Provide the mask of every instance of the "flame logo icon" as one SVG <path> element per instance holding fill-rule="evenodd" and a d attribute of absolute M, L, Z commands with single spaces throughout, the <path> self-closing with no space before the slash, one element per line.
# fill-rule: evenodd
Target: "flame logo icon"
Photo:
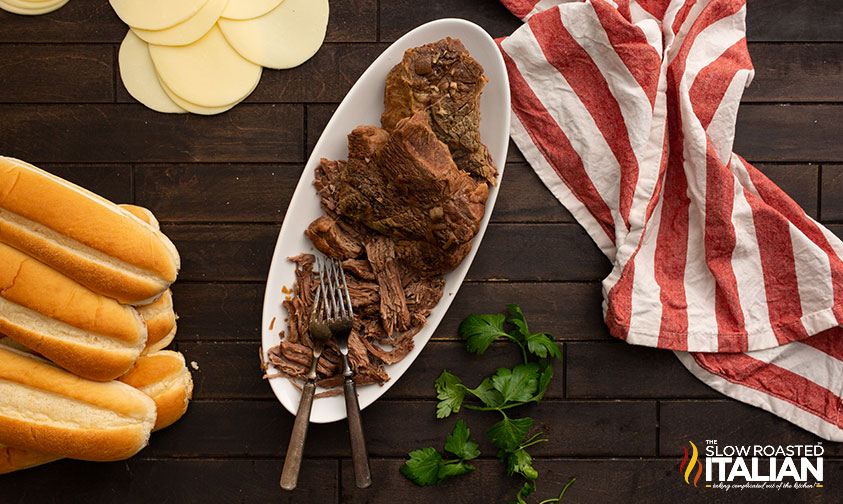
<path fill-rule="evenodd" d="M 693 442 L 689 441 L 690 446 L 692 447 L 692 451 L 690 461 L 687 447 L 683 447 L 685 454 L 682 462 L 680 466 L 680 473 L 684 473 L 684 479 L 686 483 L 690 485 L 690 481 L 689 478 L 695 467 L 697 470 L 693 480 L 693 485 L 697 488 L 697 484 L 702 472 L 702 465 L 698 458 L 698 450 Z"/>

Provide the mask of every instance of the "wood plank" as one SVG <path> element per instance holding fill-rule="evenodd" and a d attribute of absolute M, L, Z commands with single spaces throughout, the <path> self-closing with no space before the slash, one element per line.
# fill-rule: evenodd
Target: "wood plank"
<path fill-rule="evenodd" d="M 610 265 L 582 228 L 575 224 L 490 224 L 481 248 L 467 275 L 468 280 L 521 281 L 591 281 L 601 279 L 609 273 Z M 195 281 L 265 281 L 279 228 L 275 225 L 252 224 L 195 225 L 164 224 L 161 229 L 174 241 L 182 256 L 181 279 Z M 553 251 L 552 259 L 547 258 L 548 251 Z"/>
<path fill-rule="evenodd" d="M 843 5 L 835 0 L 823 0 L 794 4 L 785 0 L 747 0 L 747 41 L 793 41 L 798 42 L 821 41 L 838 42 L 843 40 L 843 25 L 839 21 L 843 15 Z"/>
<path fill-rule="evenodd" d="M 837 140 L 841 133 L 840 117 L 843 112 L 843 107 L 835 105 L 800 105 L 746 104 L 741 106 L 738 113 L 734 151 L 751 162 L 774 162 L 839 161 L 843 160 L 843 144 Z"/>
<path fill-rule="evenodd" d="M 192 165 L 139 165 L 135 167 L 135 184 L 138 204 L 145 206 L 152 210 L 160 221 L 169 223 L 178 222 L 270 222 L 280 225 L 301 173 L 302 165 Z"/>
<path fill-rule="evenodd" d="M 514 302 L 521 306 L 533 330 L 551 332 L 557 340 L 606 340 L 611 338 L 602 318 L 601 303 L 601 288 L 599 283 L 571 283 L 467 282 L 461 288 L 432 339 L 442 341 L 459 341 L 457 328 L 461 320 L 471 313 L 487 313 L 504 312 L 506 304 Z M 173 287 L 175 308 L 179 316 L 177 341 L 226 341 L 230 340 L 258 342 L 260 338 L 259 322 L 265 287 L 263 283 L 214 283 L 177 281 Z"/>
<path fill-rule="evenodd" d="M 25 16 L 17 15 L 0 10 L 0 25 L 3 29 L 0 33 L 0 42 L 43 42 L 54 43 L 83 42 L 120 43 L 129 28 L 118 18 L 108 3 L 101 0 L 74 0 L 55 12 L 40 16 Z M 373 42 L 377 40 L 377 23 L 376 0 L 344 0 L 331 3 L 328 30 L 326 34 L 326 42 Z"/>
<path fill-rule="evenodd" d="M 181 254 L 181 270 L 178 277 L 182 280 L 199 281 L 254 281 L 265 280 L 277 237 L 279 228 L 275 225 L 231 225 L 227 224 L 209 225 L 186 225 L 164 224 L 161 229 L 173 242 Z"/>
<path fill-rule="evenodd" d="M 561 502 L 589 504 L 614 504 L 676 502 L 696 504 L 726 504 L 736 502 L 755 504 L 775 502 L 808 503 L 826 503 L 838 500 L 831 484 L 827 483 L 826 488 L 810 489 L 770 490 L 749 489 L 736 496 L 737 490 L 726 491 L 708 488 L 688 486 L 679 471 L 681 457 L 669 459 L 629 460 L 607 459 L 536 459 L 534 466 L 539 474 L 536 493 L 528 498 L 527 502 L 537 502 L 542 499 L 556 498 L 564 486 L 573 476 L 577 480 L 568 488 Z M 476 471 L 451 479 L 440 486 L 418 487 L 398 472 L 404 459 L 372 459 L 373 486 L 364 490 L 355 488 L 351 460 L 342 460 L 341 502 L 349 504 L 403 502 L 446 502 L 450 504 L 474 504 L 480 502 L 512 502 L 524 481 L 506 475 L 505 469 L 498 461 L 488 460 L 471 461 Z M 824 469 L 826 482 L 835 482 L 843 475 L 843 462 L 826 460 Z"/>
<path fill-rule="evenodd" d="M 132 161 L 139 162 L 292 162 L 301 161 L 303 137 L 303 107 L 299 105 L 277 105 L 270 107 L 241 105 L 222 115 L 208 117 L 189 114 L 179 115 L 160 114 L 140 105 L 114 104 L 110 105 L 0 105 L 0 152 L 34 162 L 81 163 L 98 162 L 107 163 Z"/>
<path fill-rule="evenodd" d="M 653 348 L 631 345 L 619 342 L 566 343 L 566 390 L 568 398 L 669 398 L 686 397 L 693 398 L 706 397 L 717 398 L 723 396 L 704 384 L 688 372 L 672 352 Z"/>
<path fill-rule="evenodd" d="M 575 222 L 573 217 L 570 213 L 553 195 L 534 172 L 530 165 L 523 163 L 507 163 L 495 207 L 491 218 L 492 222 Z"/>
<path fill-rule="evenodd" d="M 3 490 L 4 502 L 25 502 L 56 503 L 77 502 L 110 504 L 116 500 L 127 503 L 175 502 L 182 503 L 200 502 L 253 503 L 279 502 L 286 503 L 312 502 L 317 503 L 336 502 L 339 493 L 337 472 L 339 468 L 337 461 L 305 459 L 297 490 L 290 492 L 282 491 L 278 486 L 283 460 L 278 459 L 262 460 L 250 459 L 228 460 L 204 459 L 144 459 L 145 452 L 125 462 L 100 463 L 64 460 L 27 470 L 0 476 L 0 486 Z"/>
<path fill-rule="evenodd" d="M 306 156 L 309 159 L 315 145 L 319 139 L 325 127 L 338 106 L 338 102 L 333 104 L 310 104 L 306 105 Z"/>
<path fill-rule="evenodd" d="M 187 362 L 195 361 L 199 369 L 191 369 L 194 382 L 193 399 L 274 399 L 269 383 L 263 379 L 259 364 L 259 342 L 239 342 L 213 343 L 178 341 L 178 350 L 184 354 Z"/>
<path fill-rule="evenodd" d="M 469 20 L 481 26 L 493 37 L 508 36 L 523 23 L 513 15 L 499 2 L 495 1 L 491 2 L 484 0 L 433 0 L 421 3 L 408 0 L 380 0 L 381 41 L 394 41 L 408 31 L 426 22 L 442 18 L 460 18 Z"/>
<path fill-rule="evenodd" d="M 377 40 L 378 21 L 377 14 L 377 0 L 345 0 L 338 2 L 331 2 L 328 27 L 326 35 L 326 42 L 373 42 Z"/>
<path fill-rule="evenodd" d="M 611 270 L 610 264 L 584 230 L 578 224 L 493 224 L 488 227 L 483 242 L 467 275 L 467 279 L 521 280 L 542 281 L 551 280 L 590 281 L 604 278 Z"/>
<path fill-rule="evenodd" d="M 261 319 L 262 305 L 265 288 L 263 283 L 240 284 L 236 283 L 187 283 L 178 281 L 172 286 L 175 310 L 179 316 L 176 342 L 203 340 L 241 340 L 260 341 L 259 323 Z"/>
<path fill-rule="evenodd" d="M 811 164 L 799 165 L 779 165 L 757 164 L 755 166 L 794 200 L 798 204 L 804 209 L 807 214 L 813 218 L 818 218 L 818 190 L 819 170 L 818 165 Z"/>
<path fill-rule="evenodd" d="M 122 23 L 108 3 L 100 0 L 74 0 L 58 10 L 45 15 L 33 16 L 18 15 L 0 10 L 0 24 L 3 28 L 0 32 L 0 42 L 80 43 L 113 43 L 122 41 L 128 29 L 126 25 Z"/>
<path fill-rule="evenodd" d="M 543 432 L 548 441 L 535 446 L 531 453 L 537 456 L 655 456 L 656 438 L 656 402 L 644 401 L 576 401 L 544 401 L 538 406 L 533 405 L 507 410 L 510 418 L 532 417 L 535 421 L 532 432 Z M 171 427 L 155 434 L 143 455 L 151 457 L 196 456 L 213 457 L 277 457 L 285 454 L 294 417 L 276 400 L 254 401 L 225 401 L 193 401 L 184 417 Z M 457 418 L 435 419 L 435 401 L 378 401 L 364 410 L 362 416 L 368 451 L 372 456 L 403 457 L 410 451 L 429 445 L 441 447 L 447 434 L 452 431 Z M 332 424 L 311 424 L 304 455 L 311 457 L 349 457 L 349 441 L 344 422 Z M 465 420 L 486 457 L 494 457 L 496 450 L 483 433 L 501 418 L 498 413 L 463 410 L 458 417 Z M 401 429 L 394 428 L 399 420 Z"/>
<path fill-rule="evenodd" d="M 748 47 L 755 71 L 754 79 L 745 92 L 742 101 L 748 102 L 843 102 L 843 89 L 839 84 L 839 77 L 843 71 L 843 44 L 786 44 L 750 43 Z"/>
<path fill-rule="evenodd" d="M 822 201 L 821 215 L 823 221 L 831 221 L 836 222 L 843 221 L 843 198 L 840 197 L 843 192 L 843 165 L 824 165 L 822 168 L 822 189 L 821 187 Z"/>
<path fill-rule="evenodd" d="M 13 44 L 0 46 L 0 102 L 65 103 L 86 102 L 91 103 L 110 102 L 114 100 L 113 80 L 114 76 L 114 51 L 111 45 L 38 45 Z"/>
<path fill-rule="evenodd" d="M 794 445 L 823 444 L 826 457 L 843 457 L 843 445 L 826 441 L 772 414 L 754 407 L 734 401 L 663 401 L 660 406 L 660 438 L 659 443 L 661 455 L 680 456 L 684 454 L 683 448 L 690 439 L 700 448 L 706 440 L 715 440 L 721 445 Z"/>
<path fill-rule="evenodd" d="M 87 189 L 115 203 L 132 203 L 134 199 L 132 181 L 131 167 L 127 165 L 87 165 L 83 166 L 73 165 L 39 164 L 38 167 Z"/>

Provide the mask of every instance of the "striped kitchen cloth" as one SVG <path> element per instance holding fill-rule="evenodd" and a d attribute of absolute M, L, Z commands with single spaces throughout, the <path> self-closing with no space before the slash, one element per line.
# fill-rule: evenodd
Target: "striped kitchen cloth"
<path fill-rule="evenodd" d="M 525 24 L 508 37 L 498 40 L 509 74 L 512 96 L 512 138 L 545 184 L 583 226 L 614 266 L 603 284 L 605 320 L 612 335 L 629 343 L 674 350 L 681 362 L 699 379 L 726 395 L 767 410 L 826 439 L 843 442 L 843 329 L 843 242 L 808 215 L 764 175 L 732 151 L 737 110 L 742 93 L 754 74 L 745 41 L 745 0 L 586 0 L 501 0 Z"/>

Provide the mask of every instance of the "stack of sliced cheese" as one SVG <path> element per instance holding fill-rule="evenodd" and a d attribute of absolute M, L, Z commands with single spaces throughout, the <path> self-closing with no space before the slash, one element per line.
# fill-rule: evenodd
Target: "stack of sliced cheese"
<path fill-rule="evenodd" d="M 115 12 L 130 28 L 120 48 L 119 57 L 120 74 L 126 88 L 133 97 L 151 109 L 166 113 L 180 113 L 189 112 L 208 115 L 224 112 L 248 97 L 258 84 L 263 68 L 282 69 L 298 66 L 312 57 L 324 41 L 328 18 L 328 0 L 109 0 Z"/>
<path fill-rule="evenodd" d="M 181 263 L 174 245 L 160 231 L 158 222 L 149 210 L 131 205 L 117 205 L 22 161 L 0 156 L 0 474 L 66 457 L 100 462 L 128 458 L 147 445 L 150 432 L 170 425 L 185 413 L 192 390 L 192 379 L 182 354 L 164 349 L 176 335 L 176 319 L 170 289 Z"/>
<path fill-rule="evenodd" d="M 69 0 L 0 0 L 0 9 L 17 14 L 26 15 L 39 15 L 52 12 L 64 6 Z"/>

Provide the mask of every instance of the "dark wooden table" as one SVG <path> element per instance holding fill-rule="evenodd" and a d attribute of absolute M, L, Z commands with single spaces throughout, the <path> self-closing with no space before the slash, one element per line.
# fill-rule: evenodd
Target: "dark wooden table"
<path fill-rule="evenodd" d="M 520 303 L 534 329 L 552 332 L 564 348 L 564 365 L 559 365 L 545 402 L 524 410 L 551 441 L 534 447 L 540 498 L 555 496 L 569 478 L 576 477 L 565 502 L 840 502 L 843 479 L 843 447 L 826 441 L 825 488 L 774 495 L 747 491 L 738 495 L 687 486 L 678 473 L 684 445 L 709 439 L 741 444 L 817 443 L 819 439 L 772 415 L 721 396 L 690 376 L 671 353 L 612 341 L 601 318 L 600 282 L 610 265 L 568 213 L 552 198 L 513 145 L 493 220 L 470 273 L 440 328 L 411 369 L 384 397 L 363 413 L 375 482 L 368 491 L 354 488 L 345 422 L 312 426 L 298 490 L 282 492 L 278 482 L 293 418 L 275 399 L 258 371 L 259 322 L 264 285 L 275 238 L 303 164 L 331 114 L 353 82 L 387 44 L 423 21 L 449 16 L 471 18 L 496 37 L 509 34 L 521 23 L 494 0 L 332 0 L 327 42 L 312 60 L 293 71 L 265 71 L 258 89 L 241 105 L 217 117 L 162 115 L 138 105 L 123 88 L 118 75 L 117 50 L 126 30 L 105 0 L 74 0 L 54 14 L 28 18 L 0 12 L 0 153 L 23 158 L 119 202 L 132 202 L 152 208 L 182 253 L 183 269 L 173 290 L 180 321 L 175 347 L 199 365 L 190 411 L 179 423 L 153 436 L 150 446 L 129 461 L 99 464 L 65 460 L 0 478 L 0 502 L 373 502 L 504 502 L 514 496 L 520 481 L 506 476 L 483 432 L 496 420 L 492 414 L 460 413 L 482 444 L 476 472 L 436 488 L 417 488 L 397 472 L 407 452 L 430 444 L 440 449 L 455 419 L 436 421 L 433 381 L 447 367 L 472 383 L 519 358 L 512 348 L 497 344 L 483 359 L 468 355 L 455 332 L 460 319 L 472 312 L 497 312 L 510 302 Z M 757 165 L 815 217 L 843 236 L 843 4 L 838 0 L 804 2 L 751 0 L 748 7 L 748 40 L 757 73 L 739 114 L 735 150 Z"/>

